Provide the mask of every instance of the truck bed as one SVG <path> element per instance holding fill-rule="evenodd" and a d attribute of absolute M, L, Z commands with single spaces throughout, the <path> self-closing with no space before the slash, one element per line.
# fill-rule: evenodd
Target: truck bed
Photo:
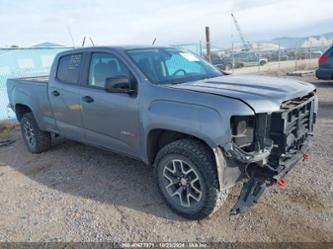
<path fill-rule="evenodd" d="M 46 130 L 51 127 L 52 129 L 54 125 L 53 113 L 50 105 L 48 95 L 48 76 L 40 76 L 36 77 L 30 77 L 7 79 L 7 89 L 9 100 L 9 106 L 13 109 L 14 113 L 17 105 L 24 105 L 31 109 L 38 124 L 42 129 Z"/>
<path fill-rule="evenodd" d="M 29 77 L 15 78 L 16 82 L 21 83 L 19 82 L 24 82 L 28 83 L 30 82 L 43 83 L 48 84 L 49 78 L 49 76 L 32 76 L 34 77 Z"/>

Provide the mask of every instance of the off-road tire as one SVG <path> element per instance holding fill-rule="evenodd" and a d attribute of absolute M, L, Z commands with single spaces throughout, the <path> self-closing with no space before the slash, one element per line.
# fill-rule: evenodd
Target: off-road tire
<path fill-rule="evenodd" d="M 215 161 L 213 154 L 209 147 L 197 140 L 193 139 L 180 139 L 166 145 L 158 152 L 154 162 L 154 175 L 156 179 L 160 193 L 170 208 L 179 215 L 186 218 L 196 220 L 206 218 L 216 211 L 224 202 L 228 194 L 229 190 L 220 192 Z M 166 189 L 165 183 L 163 184 L 164 177 L 163 173 L 167 164 L 170 163 L 170 160 L 184 160 L 184 162 L 189 163 L 197 172 L 202 184 L 202 192 L 200 200 L 195 208 L 187 208 L 181 207 L 177 201 L 168 195 L 168 191 Z"/>
<path fill-rule="evenodd" d="M 43 131 L 39 128 L 37 123 L 32 113 L 25 113 L 20 121 L 21 125 L 21 131 L 24 142 L 31 153 L 40 153 L 48 150 L 51 146 L 51 134 L 48 132 Z M 29 142 L 29 140 L 26 134 L 25 130 L 25 126 L 29 126 L 31 130 L 33 133 L 34 139 L 33 137 L 34 142 L 33 143 Z"/>

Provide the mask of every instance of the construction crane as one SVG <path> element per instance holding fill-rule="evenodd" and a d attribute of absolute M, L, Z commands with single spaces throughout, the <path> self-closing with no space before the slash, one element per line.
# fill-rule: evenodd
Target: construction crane
<path fill-rule="evenodd" d="M 235 26 L 239 35 L 244 47 L 246 51 L 252 50 L 252 46 L 250 42 L 246 40 L 245 39 L 242 33 L 238 22 L 236 18 L 232 12 L 231 15 L 233 19 Z"/>

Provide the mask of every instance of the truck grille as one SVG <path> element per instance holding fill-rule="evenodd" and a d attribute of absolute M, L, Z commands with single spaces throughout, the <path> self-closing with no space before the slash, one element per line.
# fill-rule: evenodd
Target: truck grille
<path fill-rule="evenodd" d="M 283 162 L 291 158 L 295 154 L 301 150 L 305 142 L 307 142 L 313 131 L 313 125 L 315 121 L 314 106 L 314 92 L 304 97 L 291 100 L 284 102 L 281 106 L 281 111 L 272 113 L 271 118 L 270 136 L 274 143 L 274 147 L 272 151 L 272 155 L 269 160 L 271 165 L 280 166 L 278 165 L 283 165 Z"/>

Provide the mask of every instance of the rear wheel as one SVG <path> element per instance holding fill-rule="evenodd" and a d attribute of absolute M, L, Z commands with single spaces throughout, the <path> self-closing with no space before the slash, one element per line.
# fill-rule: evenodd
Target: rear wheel
<path fill-rule="evenodd" d="M 28 149 L 31 153 L 40 153 L 49 149 L 51 145 L 51 136 L 49 132 L 47 132 L 40 130 L 36 121 L 32 113 L 28 113 L 24 114 L 21 120 L 21 130 L 23 139 Z"/>
<path fill-rule="evenodd" d="M 154 170 L 160 192 L 164 198 L 169 207 L 178 214 L 186 218 L 193 219 L 201 219 L 206 217 L 213 213 L 223 203 L 227 196 L 227 192 L 219 192 L 219 187 L 216 170 L 215 160 L 210 150 L 207 146 L 196 140 L 192 139 L 182 139 L 171 143 L 162 148 L 157 154 L 154 165 Z"/>
<path fill-rule="evenodd" d="M 266 61 L 262 61 L 264 60 L 260 61 L 260 65 L 262 66 L 266 64 Z"/>

